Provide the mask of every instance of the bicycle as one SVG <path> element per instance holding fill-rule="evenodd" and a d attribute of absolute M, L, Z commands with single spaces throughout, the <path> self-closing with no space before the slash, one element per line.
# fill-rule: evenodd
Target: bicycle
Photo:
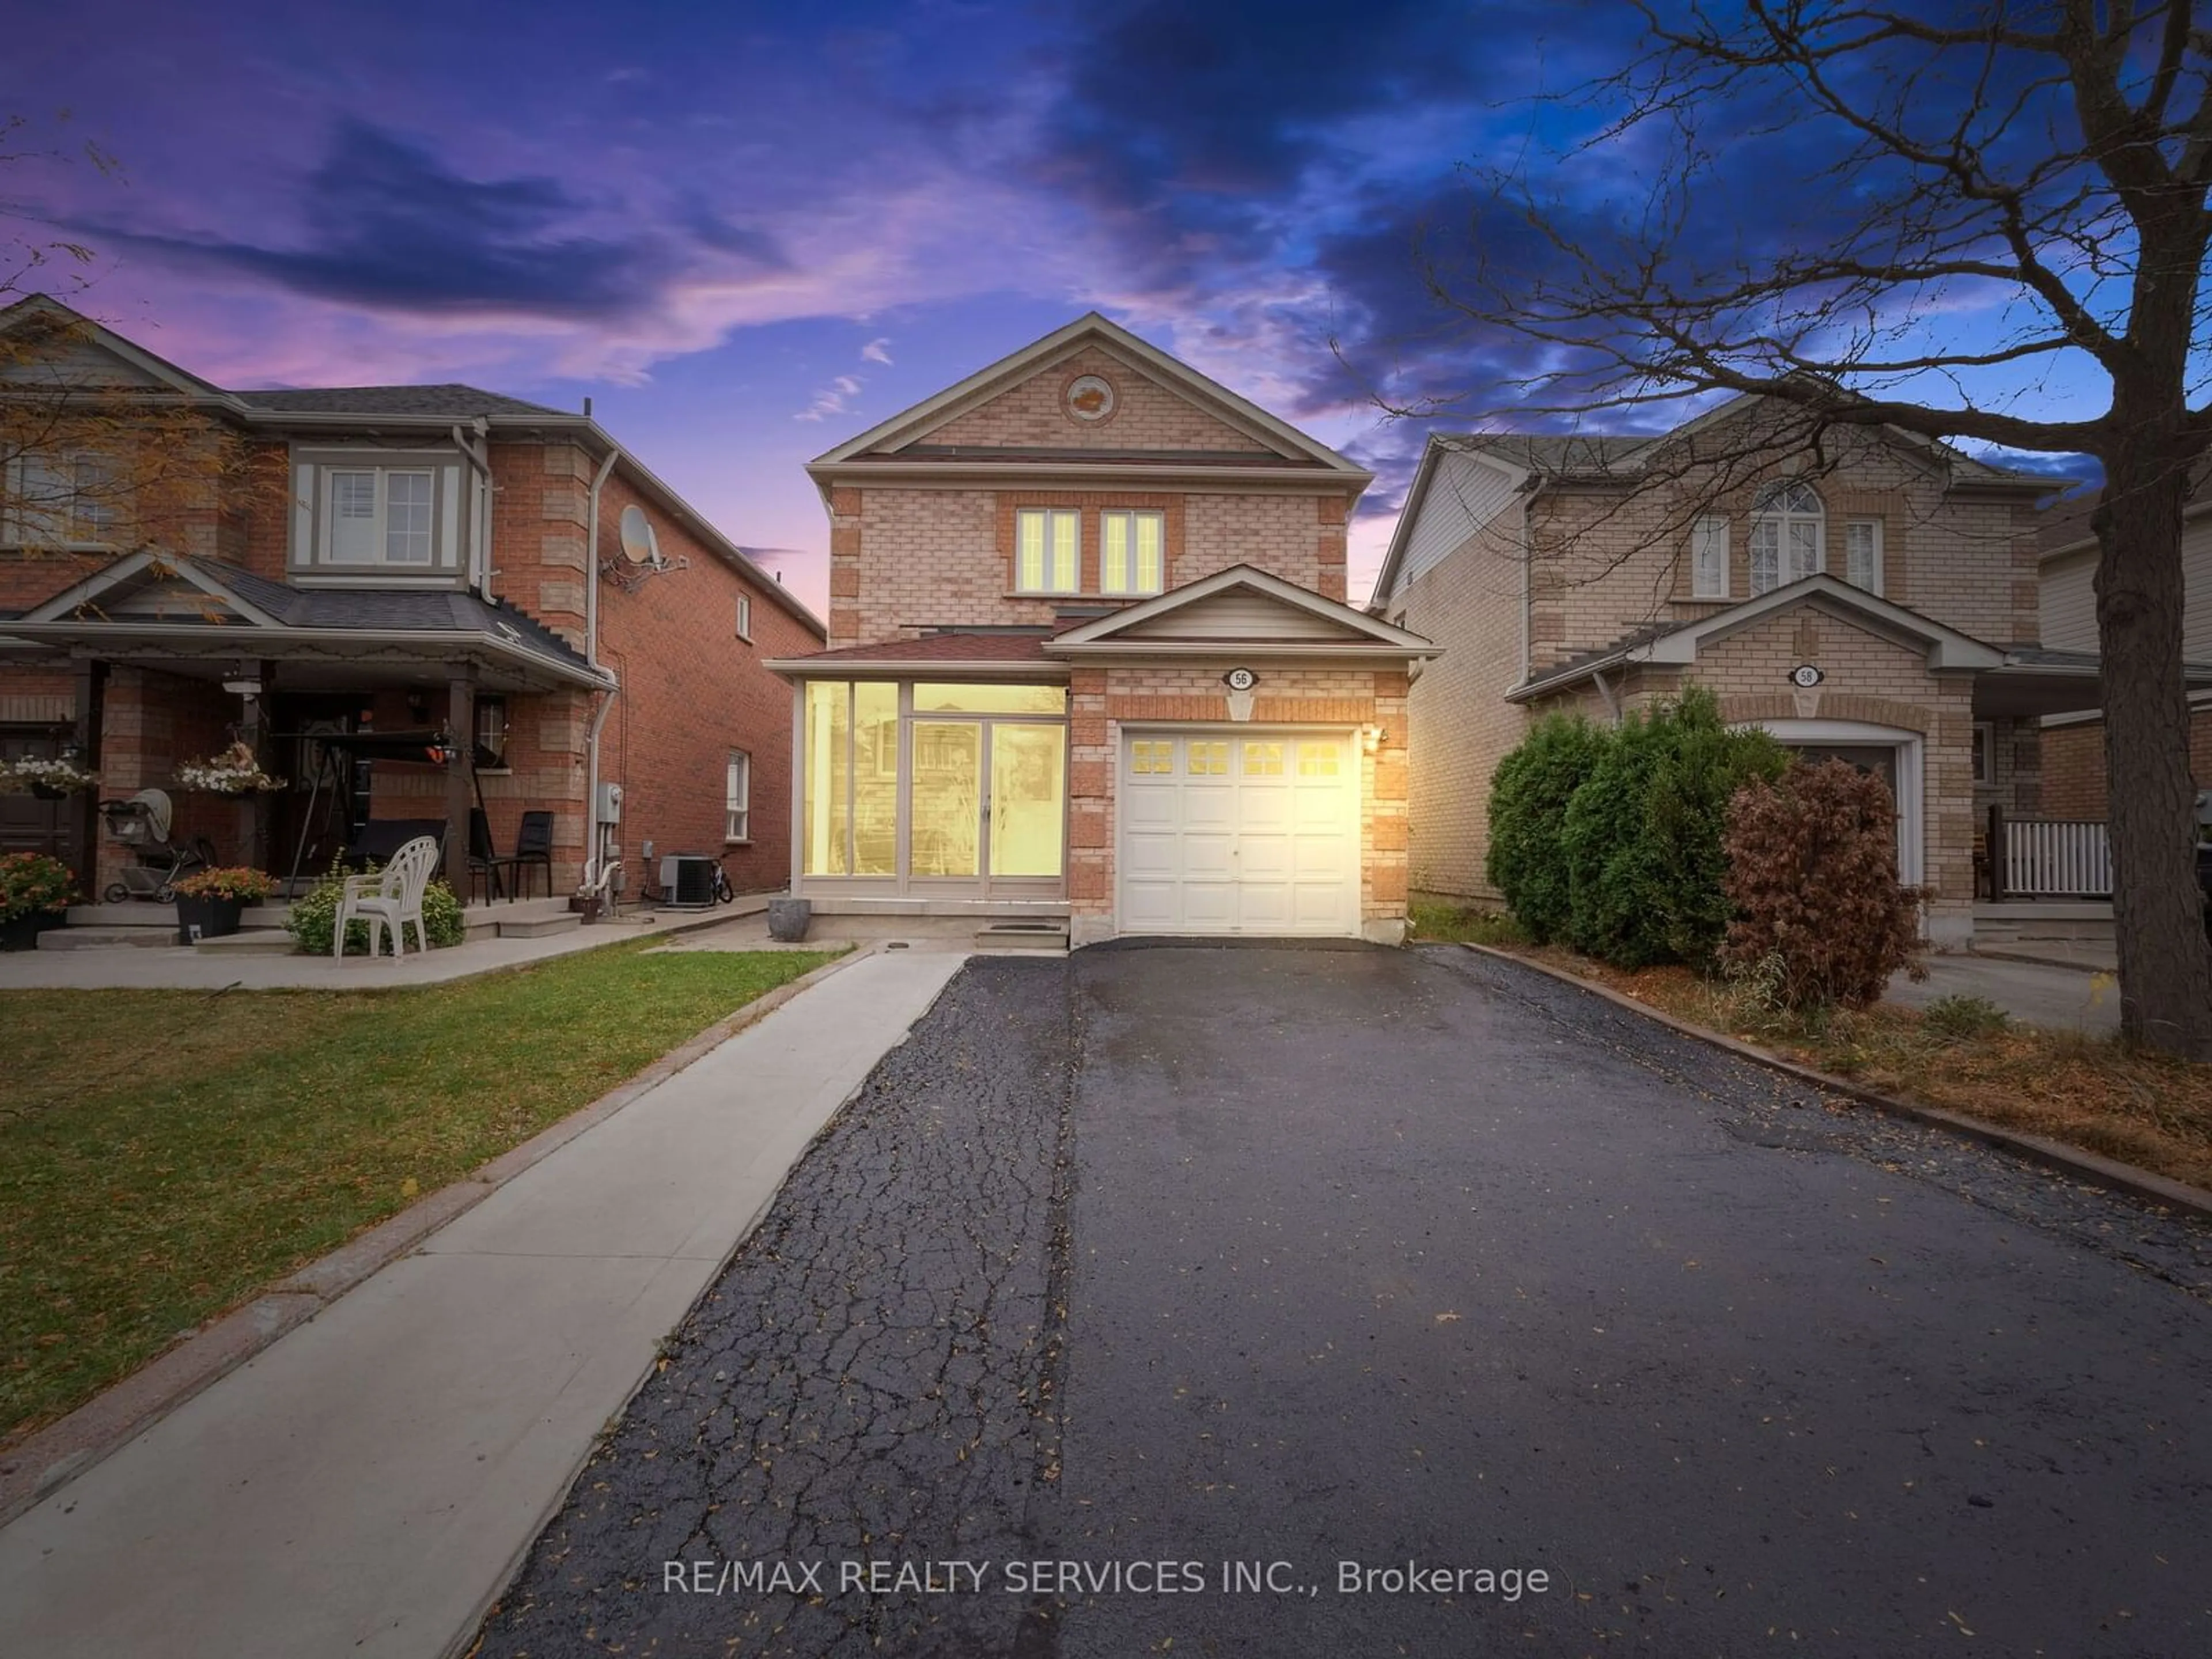
<path fill-rule="evenodd" d="M 718 860 L 714 866 L 712 883 L 712 897 L 716 903 L 725 905 L 732 903 L 736 896 L 726 872 Z"/>

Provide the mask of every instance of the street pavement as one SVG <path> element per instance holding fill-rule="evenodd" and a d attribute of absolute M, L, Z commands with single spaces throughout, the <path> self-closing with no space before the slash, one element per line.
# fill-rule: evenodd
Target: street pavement
<path fill-rule="evenodd" d="M 1836 1102 L 1513 964 L 1463 951 L 1130 946 L 1050 961 L 973 961 L 816 1146 L 585 1469 L 478 1636 L 479 1655 L 1006 1656 L 1741 1653 L 2182 1656 L 2212 1651 L 2212 1227 L 2119 1200 L 1954 1138 Z"/>

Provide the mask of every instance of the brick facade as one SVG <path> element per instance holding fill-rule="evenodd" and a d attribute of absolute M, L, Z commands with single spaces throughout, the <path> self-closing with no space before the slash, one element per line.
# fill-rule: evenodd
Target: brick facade
<path fill-rule="evenodd" d="M 1346 596 L 1347 521 L 1365 477 L 1267 436 L 1200 385 L 1160 372 L 1104 325 L 1086 342 L 1046 357 L 928 423 L 898 428 L 877 449 L 816 463 L 830 523 L 830 647 L 837 649 L 966 629 L 1056 629 L 1140 600 L 1100 592 L 1100 515 L 1119 509 L 1158 513 L 1163 521 L 1163 590 L 1170 592 L 1238 566 L 1249 566 L 1341 603 Z M 1273 662 L 1262 637 L 1224 644 L 1220 655 L 1071 667 L 1066 895 L 1077 943 L 1112 933 L 1115 905 L 1116 787 L 1124 725 L 1235 724 L 1221 676 L 1237 662 L 1264 668 L 1249 723 L 1346 730 L 1373 725 L 1384 732 L 1376 752 L 1362 757 L 1360 921 L 1370 938 L 1401 935 L 1407 895 L 1407 678 L 1402 670 L 1325 666 Z M 1017 514 L 1030 508 L 1069 509 L 1079 514 L 1079 593 L 1042 595 L 1017 592 Z M 1070 411 L 1069 389 L 1086 374 L 1105 379 L 1114 391 L 1111 416 L 1090 422 Z M 925 475 L 931 457 L 960 465 L 940 481 Z M 1077 467 L 1080 480 L 1055 479 L 1054 471 Z"/>
<path fill-rule="evenodd" d="M 599 514 L 599 551 L 618 576 L 619 515 L 631 504 L 645 508 L 672 568 L 635 585 L 600 577 L 600 656 L 622 682 L 602 735 L 601 777 L 626 789 L 617 850 L 629 864 L 629 892 L 641 890 L 641 848 L 720 855 L 739 890 L 780 888 L 789 873 L 790 690 L 760 663 L 819 648 L 822 635 L 787 607 L 772 577 L 715 547 L 641 488 L 620 462 L 605 483 Z M 605 452 L 587 434 L 495 431 L 486 447 L 492 491 L 491 592 L 581 651 L 586 641 L 592 483 Z M 507 766 L 479 775 L 495 848 L 512 849 L 526 810 L 555 813 L 553 891 L 573 890 L 587 854 L 587 741 L 598 695 L 585 687 L 530 692 L 480 687 L 506 703 Z M 222 690 L 213 665 L 117 666 L 107 677 L 96 755 L 105 799 L 172 784 L 175 765 L 223 749 L 245 714 L 242 700 Z M 248 436 L 246 463 L 226 487 L 211 480 L 147 530 L 157 545 L 283 581 L 293 575 L 292 445 L 280 437 Z M 288 696 L 310 695 L 383 731 L 447 722 L 447 664 L 364 665 L 352 687 L 323 662 L 307 681 L 291 680 L 282 658 L 270 665 L 272 720 L 281 728 Z M 68 669 L 31 663 L 0 665 L 0 726 L 53 733 L 76 720 L 77 678 Z M 0 553 L 0 612 L 28 610 L 112 563 L 112 555 Z M 441 769 L 380 760 L 371 765 L 370 817 L 444 818 L 448 789 Z M 254 806 L 176 792 L 178 837 L 208 836 L 224 861 L 241 860 L 255 842 Z M 725 843 L 725 776 L 731 750 L 750 757 L 750 837 Z M 270 829 L 305 812 L 305 795 L 260 807 L 264 859 L 281 874 L 290 868 L 295 843 Z M 95 836 L 81 885 L 112 882 L 129 854 Z M 367 437 L 319 431 L 300 447 L 320 453 L 370 443 Z M 264 757 L 269 770 L 288 775 L 296 769 L 288 746 Z M 750 597 L 750 641 L 736 637 L 739 594 Z M 441 434 L 410 439 L 410 449 L 451 447 Z M 255 641 L 241 632 L 240 657 L 255 657 Z M 465 456 L 450 451 L 460 477 L 471 476 Z M 465 509 L 456 520 L 465 544 L 471 529 Z"/>

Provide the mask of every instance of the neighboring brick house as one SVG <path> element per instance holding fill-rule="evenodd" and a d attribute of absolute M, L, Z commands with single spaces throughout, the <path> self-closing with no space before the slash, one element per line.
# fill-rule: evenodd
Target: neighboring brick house
<path fill-rule="evenodd" d="M 646 849 L 720 857 L 738 890 L 780 888 L 789 863 L 789 691 L 762 663 L 820 646 L 821 623 L 588 417 L 454 385 L 234 392 L 197 379 L 48 300 L 0 311 L 0 331 L 39 320 L 80 395 L 196 410 L 243 451 L 243 463 L 133 530 L 131 546 L 104 543 L 96 515 L 32 508 L 33 482 L 68 477 L 80 457 L 15 456 L 0 526 L 0 753 L 76 753 L 101 775 L 103 800 L 149 787 L 174 791 L 177 837 L 208 837 L 222 860 L 313 873 L 379 820 L 417 819 L 446 837 L 448 869 L 460 870 L 471 809 L 481 799 L 496 853 L 514 849 L 525 811 L 550 812 L 553 894 L 620 863 L 631 896 L 653 878 Z M 0 795 L 0 839 L 61 854 L 94 891 L 113 881 L 129 854 L 99 834 L 91 796 L 46 802 Z M 174 769 L 236 740 L 246 740 L 287 789 L 241 801 L 176 790 Z M 18 363 L 14 396 L 53 396 L 50 372 Z"/>
<path fill-rule="evenodd" d="M 1417 892 L 1496 899 L 1486 874 L 1488 790 L 1494 767 L 1543 714 L 1566 708 L 1610 720 L 1696 681 L 1717 691 L 1725 719 L 1764 726 L 1801 751 L 1838 754 L 1884 776 L 1899 798 L 1901 874 L 1930 889 L 1925 915 L 1930 939 L 1951 945 L 1970 939 L 1988 807 L 2028 816 L 2043 811 L 2041 717 L 2095 702 L 2094 655 L 2044 647 L 2034 506 L 2053 481 L 1989 467 L 1944 446 L 1887 428 L 1830 428 L 1810 450 L 1792 444 L 1756 399 L 1741 399 L 1660 438 L 1435 436 L 1427 447 L 1376 586 L 1373 611 L 1436 641 L 1444 653 L 1412 689 L 1411 884 Z"/>
<path fill-rule="evenodd" d="M 2044 644 L 2093 654 L 2100 649 L 2093 583 L 2100 550 L 2088 521 L 2098 496 L 2094 492 L 2048 508 L 2039 526 L 2041 623 Z M 2044 811 L 2056 817 L 2098 820 L 2107 812 L 2105 727 L 2100 710 L 2094 708 L 2046 717 L 2043 732 Z M 2200 464 L 2185 517 L 2181 550 L 2185 583 L 2183 654 L 2190 665 L 2212 664 L 2212 492 L 2204 488 L 2212 463 Z M 2199 791 L 2212 790 L 2212 689 L 2191 689 L 2190 742 L 2191 772 Z"/>
<path fill-rule="evenodd" d="M 1331 935 L 1397 940 L 1405 930 L 1406 686 L 1429 644 L 1345 605 L 1346 520 L 1369 473 L 1095 313 L 1083 318 L 823 456 L 811 465 L 832 523 L 830 651 L 774 665 L 796 685 L 799 764 L 792 889 L 822 908 L 1067 919 L 1075 945 L 1123 934 Z"/>

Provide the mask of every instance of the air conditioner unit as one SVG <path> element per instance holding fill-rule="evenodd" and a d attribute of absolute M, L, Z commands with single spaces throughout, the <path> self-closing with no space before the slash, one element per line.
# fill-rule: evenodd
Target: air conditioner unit
<path fill-rule="evenodd" d="M 663 894 L 662 905 L 677 908 L 707 908 L 714 904 L 715 859 L 702 855 L 675 854 L 664 857 L 660 862 L 659 884 Z"/>

